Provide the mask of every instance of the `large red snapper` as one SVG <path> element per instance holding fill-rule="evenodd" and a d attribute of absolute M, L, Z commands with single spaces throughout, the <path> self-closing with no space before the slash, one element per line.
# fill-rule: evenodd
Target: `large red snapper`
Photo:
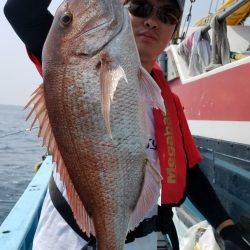
<path fill-rule="evenodd" d="M 57 170 L 65 184 L 70 205 L 72 209 L 77 222 L 83 231 L 96 236 L 98 250 L 122 250 L 128 230 L 134 228 L 152 208 L 158 199 L 161 177 L 157 170 L 148 162 L 145 150 L 147 136 L 144 121 L 143 97 L 149 98 L 153 106 L 160 108 L 164 111 L 164 106 L 159 89 L 148 73 L 141 66 L 133 34 L 127 9 L 123 7 L 120 0 L 70 0 L 65 2 L 57 9 L 51 29 L 46 40 L 43 52 L 43 83 L 36 91 L 27 106 L 32 103 L 34 107 L 31 113 L 36 112 L 35 120 L 39 119 L 40 127 L 39 136 L 43 137 L 44 145 L 48 146 L 57 165 Z"/>

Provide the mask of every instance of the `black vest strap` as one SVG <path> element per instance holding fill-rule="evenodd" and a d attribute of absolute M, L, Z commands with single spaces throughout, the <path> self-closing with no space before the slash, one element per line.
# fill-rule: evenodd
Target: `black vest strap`
<path fill-rule="evenodd" d="M 53 175 L 52 175 L 49 182 L 49 191 L 52 202 L 55 207 L 62 217 L 76 233 L 91 245 L 92 241 L 94 244 L 95 240 L 95 237 L 91 235 L 91 237 L 89 237 L 84 233 L 82 232 L 75 219 L 74 218 L 73 213 L 68 203 L 59 190 L 54 180 Z"/>
<path fill-rule="evenodd" d="M 179 244 L 177 235 L 175 227 L 172 218 L 173 215 L 171 207 L 165 208 L 167 207 L 162 207 L 158 206 L 158 216 L 154 216 L 150 219 L 146 219 L 137 226 L 134 230 L 129 232 L 127 236 L 126 243 L 129 243 L 133 241 L 137 238 L 143 237 L 155 231 L 161 232 L 164 234 L 168 234 L 173 248 L 173 250 L 179 250 Z M 85 233 L 82 232 L 75 219 L 72 211 L 68 203 L 59 190 L 56 184 L 52 175 L 49 182 L 49 191 L 52 202 L 55 207 L 59 213 L 62 217 L 73 230 L 88 243 L 83 249 L 87 249 L 87 246 L 94 246 L 96 242 L 95 238 L 92 234 L 89 238 Z"/>

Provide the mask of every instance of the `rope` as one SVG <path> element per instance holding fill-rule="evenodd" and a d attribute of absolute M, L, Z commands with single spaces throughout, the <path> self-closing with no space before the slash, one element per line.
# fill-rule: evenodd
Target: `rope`
<path fill-rule="evenodd" d="M 182 34 L 181 32 L 182 36 L 181 34 L 180 39 L 182 42 L 185 38 L 190 25 L 192 15 L 192 11 L 193 3 L 197 0 L 190 0 L 191 5 L 190 6 L 189 12 L 183 25 Z"/>
<path fill-rule="evenodd" d="M 217 10 L 218 6 L 219 0 L 217 0 L 215 8 L 215 12 Z"/>
<path fill-rule="evenodd" d="M 211 12 L 212 7 L 213 3 L 213 0 L 211 0 L 210 5 L 210 6 L 208 14 L 212 13 Z"/>
<path fill-rule="evenodd" d="M 24 129 L 26 130 L 22 130 L 7 134 L 0 136 L 0 140 L 2 138 L 9 137 L 10 136 L 19 134 L 24 133 L 27 131 L 30 131 L 30 129 Z M 32 130 L 40 128 L 38 126 L 37 127 L 33 127 Z"/>

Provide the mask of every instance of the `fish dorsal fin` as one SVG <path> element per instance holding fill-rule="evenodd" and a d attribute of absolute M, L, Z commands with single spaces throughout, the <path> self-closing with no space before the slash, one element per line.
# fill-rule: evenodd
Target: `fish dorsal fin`
<path fill-rule="evenodd" d="M 133 230 L 136 227 L 155 206 L 157 203 L 158 199 L 160 195 L 161 183 L 162 178 L 159 171 L 147 160 L 145 166 L 145 174 L 144 181 L 141 193 L 136 206 L 130 218 L 129 225 L 129 230 Z"/>
<path fill-rule="evenodd" d="M 25 109 L 32 105 L 33 106 L 31 110 L 26 119 L 27 121 L 33 113 L 35 113 L 35 117 L 30 128 L 31 130 L 37 120 L 39 121 L 39 128 L 38 137 L 43 137 L 43 146 L 48 147 L 52 155 L 52 162 L 56 162 L 56 171 L 60 173 L 60 178 L 64 183 L 66 187 L 68 200 L 72 210 L 75 218 L 79 226 L 84 233 L 85 231 L 87 235 L 90 236 L 90 234 L 95 235 L 95 231 L 92 219 L 89 216 L 85 209 L 83 204 L 80 199 L 74 187 L 57 145 L 50 123 L 48 113 L 45 102 L 44 91 L 44 86 L 42 83 L 33 94 L 30 100 L 24 108 Z"/>
<path fill-rule="evenodd" d="M 144 97 L 145 98 L 147 98 L 147 103 L 148 103 L 154 108 L 159 109 L 165 113 L 166 113 L 166 110 L 163 98 L 161 94 L 161 90 L 155 81 L 145 69 L 141 66 L 140 68 L 139 75 L 139 87 L 140 91 Z"/>
<path fill-rule="evenodd" d="M 104 52 L 101 56 L 100 80 L 100 95 L 102 112 L 104 120 L 105 125 L 109 135 L 112 139 L 112 135 L 110 123 L 110 111 L 111 105 L 117 86 L 119 82 L 122 78 L 126 80 L 127 81 L 125 73 L 123 69 L 120 65 L 118 61 L 113 58 L 106 52 Z"/>

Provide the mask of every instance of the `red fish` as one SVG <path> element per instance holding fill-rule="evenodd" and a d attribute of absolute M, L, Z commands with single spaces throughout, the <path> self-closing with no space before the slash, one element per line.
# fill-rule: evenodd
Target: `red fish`
<path fill-rule="evenodd" d="M 89 235 L 91 233 L 96 236 L 98 250 L 122 250 L 128 230 L 133 229 L 155 205 L 159 196 L 161 177 L 157 170 L 148 162 L 145 150 L 147 142 L 147 137 L 144 120 L 143 95 L 149 98 L 153 107 L 165 110 L 159 88 L 149 74 L 142 68 L 132 31 L 128 11 L 122 4 L 120 0 L 70 0 L 63 3 L 56 12 L 52 26 L 45 43 L 42 59 L 43 63 L 43 84 L 39 86 L 27 106 L 34 105 L 30 114 L 37 112 L 34 122 L 39 119 L 40 125 L 39 136 L 43 136 L 43 144 L 49 148 L 61 177 L 65 184 L 70 205 L 81 229 Z"/>

